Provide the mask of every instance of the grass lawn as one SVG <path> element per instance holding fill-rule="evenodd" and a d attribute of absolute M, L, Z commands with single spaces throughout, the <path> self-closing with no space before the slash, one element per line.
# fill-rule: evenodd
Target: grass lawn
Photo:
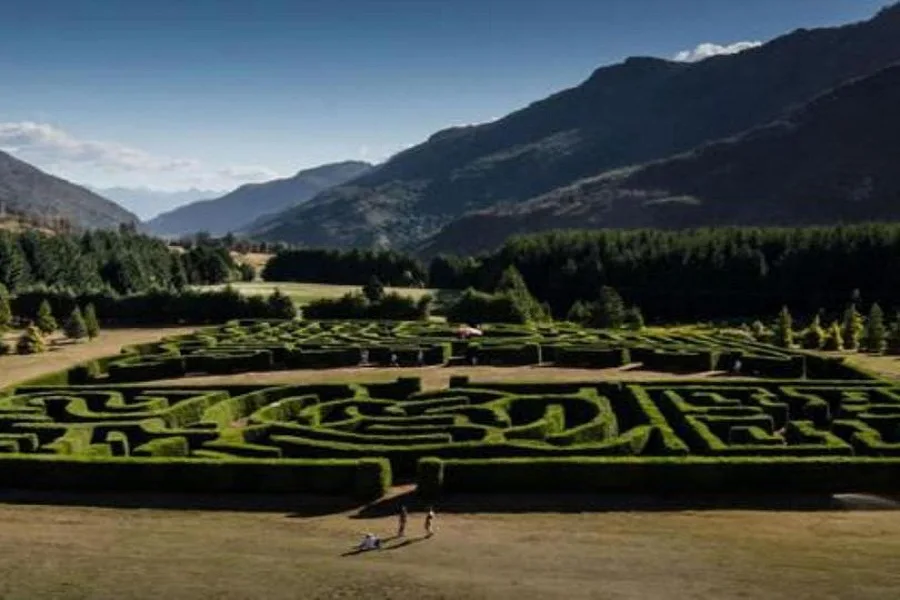
<path fill-rule="evenodd" d="M 795 600 L 821 598 L 896 600 L 900 579 L 900 519 L 894 510 L 718 510 L 670 511 L 651 510 L 541 513 L 480 510 L 476 512 L 437 509 L 436 536 L 423 539 L 422 515 L 413 503 L 406 540 L 388 539 L 385 549 L 359 554 L 349 552 L 367 530 L 389 539 L 396 529 L 393 515 L 363 519 L 336 499 L 337 513 L 298 498 L 292 508 L 268 506 L 262 498 L 252 511 L 156 508 L 98 508 L 116 504 L 115 496 L 93 503 L 91 497 L 77 497 L 84 506 L 35 505 L 0 495 L 0 519 L 6 552 L 0 553 L 0 597 L 6 600 L 56 598 L 129 599 L 133 598 L 302 599 L 569 599 L 592 598 L 643 599 L 675 598 Z M 141 505 L 141 497 L 125 497 L 126 505 Z M 509 500 L 497 497 L 498 507 Z"/>
<path fill-rule="evenodd" d="M 299 307 L 321 298 L 337 298 L 351 291 L 360 291 L 361 286 L 352 286 L 310 283 L 282 282 L 237 282 L 230 284 L 244 295 L 270 295 L 276 287 L 291 297 Z M 436 298 L 441 298 L 447 294 L 438 290 L 415 288 L 389 288 L 385 291 L 398 293 L 418 299 L 426 294 L 430 294 Z M 205 286 L 200 289 L 220 289 L 225 286 Z"/>

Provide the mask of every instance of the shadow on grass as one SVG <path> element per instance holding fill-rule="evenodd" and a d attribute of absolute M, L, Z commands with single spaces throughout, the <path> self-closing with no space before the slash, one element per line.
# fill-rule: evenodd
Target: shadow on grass
<path fill-rule="evenodd" d="M 423 536 L 415 538 L 407 538 L 399 542 L 392 545 L 386 545 L 389 542 L 398 538 L 394 536 L 383 540 L 381 548 L 369 549 L 365 549 L 355 548 L 345 552 L 340 555 L 342 557 L 354 556 L 371 552 L 383 552 L 403 549 L 426 540 L 428 536 Z"/>
<path fill-rule="evenodd" d="M 222 494 L 159 493 L 129 492 L 68 492 L 17 490 L 0 490 L 0 504 L 88 507 L 127 509 L 188 510 L 211 511 L 289 513 L 296 517 L 314 517 L 346 512 L 358 507 L 360 503 L 344 497 L 319 496 L 292 494 L 274 495 L 232 493 Z"/>
<path fill-rule="evenodd" d="M 592 494 L 560 494 L 548 495 L 526 494 L 462 494 L 448 495 L 433 503 L 421 499 L 413 492 L 389 498 L 365 506 L 349 517 L 353 519 L 374 519 L 397 515 L 402 504 L 410 511 L 411 521 L 415 521 L 428 506 L 434 506 L 438 513 L 456 514 L 492 513 L 505 514 L 526 513 L 571 513 L 721 511 L 726 510 L 804 512 L 823 511 L 900 510 L 900 498 L 861 494 L 817 495 L 790 494 L 772 495 L 660 495 Z"/>

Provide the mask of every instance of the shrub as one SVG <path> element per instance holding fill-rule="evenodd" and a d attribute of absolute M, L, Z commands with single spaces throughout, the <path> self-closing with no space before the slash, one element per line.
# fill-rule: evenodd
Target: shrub
<path fill-rule="evenodd" d="M 99 336 L 100 328 L 95 309 L 93 303 L 88 303 L 84 311 L 84 320 L 88 337 L 93 339 Z"/>
<path fill-rule="evenodd" d="M 1 333 L 11 326 L 13 317 L 9 299 L 9 295 L 5 287 L 1 282 L 0 285 L 0 333 Z"/>
<path fill-rule="evenodd" d="M 41 303 L 38 309 L 36 320 L 36 325 L 39 331 L 45 335 L 48 335 L 54 332 L 59 327 L 53 315 L 52 310 L 48 301 L 44 299 Z"/>
<path fill-rule="evenodd" d="M 275 319 L 294 319 L 297 315 L 297 310 L 291 298 L 287 295 L 281 292 L 280 288 L 275 288 L 272 294 L 267 298 L 266 303 L 268 310 L 268 317 Z"/>
<path fill-rule="evenodd" d="M 824 350 L 831 351 L 841 351 L 844 347 L 843 334 L 842 329 L 839 323 L 833 322 L 828 331 L 823 348 Z"/>
<path fill-rule="evenodd" d="M 88 337 L 88 331 L 86 323 L 79 308 L 76 306 L 72 311 L 64 325 L 64 331 L 67 337 L 72 340 L 80 340 Z"/>
<path fill-rule="evenodd" d="M 787 307 L 785 305 L 780 311 L 774 331 L 775 335 L 775 344 L 781 348 L 790 349 L 793 345 L 793 341 L 792 318 Z"/>
<path fill-rule="evenodd" d="M 826 337 L 826 332 L 822 327 L 819 315 L 817 314 L 810 325 L 805 332 L 803 338 L 803 345 L 805 349 L 819 350 L 825 345 Z"/>
<path fill-rule="evenodd" d="M 861 316 L 857 310 L 855 304 L 851 304 L 846 310 L 843 317 L 841 335 L 842 333 L 843 347 L 848 350 L 858 350 L 860 345 L 860 339 L 864 329 L 863 321 Z"/>
<path fill-rule="evenodd" d="M 46 351 L 46 344 L 40 331 L 35 325 L 29 325 L 18 339 L 16 346 L 16 350 L 18 354 L 34 354 Z"/>
<path fill-rule="evenodd" d="M 872 353 L 884 353 L 887 343 L 883 312 L 878 304 L 876 303 L 872 305 L 867 321 L 865 331 L 865 349 Z"/>

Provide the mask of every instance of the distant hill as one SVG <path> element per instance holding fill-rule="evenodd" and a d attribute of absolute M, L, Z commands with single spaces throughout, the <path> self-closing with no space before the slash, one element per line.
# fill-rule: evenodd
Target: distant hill
<path fill-rule="evenodd" d="M 127 187 L 120 187 L 100 188 L 87 186 L 93 191 L 117 203 L 138 215 L 140 219 L 146 221 L 162 213 L 195 201 L 221 196 L 223 192 L 213 190 L 191 189 L 172 191 L 157 190 L 144 187 L 131 188 Z"/>
<path fill-rule="evenodd" d="M 373 165 L 358 161 L 347 161 L 317 167 L 299 172 L 293 177 L 262 183 L 244 185 L 221 197 L 192 203 L 162 214 L 148 221 L 146 225 L 152 232 L 161 235 L 180 235 L 203 231 L 216 235 L 239 231 L 263 215 L 274 213 L 306 202 L 319 192 L 344 183 L 370 170 Z"/>
<path fill-rule="evenodd" d="M 900 64 L 830 91 L 768 125 L 736 137 L 704 145 L 694 151 L 632 169 L 609 172 L 560 189 L 521 204 L 487 210 L 455 220 L 420 249 L 425 256 L 445 252 L 475 252 L 498 247 L 508 235 L 559 228 L 677 228 L 724 225 L 808 225 L 890 220 L 900 220 L 900 111 Z"/>
<path fill-rule="evenodd" d="M 440 131 L 425 142 L 400 153 L 371 173 L 319 195 L 309 202 L 280 214 L 255 232 L 264 239 L 329 246 L 372 246 L 414 247 L 466 212 L 520 203 L 604 171 L 660 159 L 769 123 L 783 113 L 849 80 L 874 73 L 900 59 L 900 6 L 895 5 L 868 21 L 836 28 L 796 31 L 757 48 L 733 55 L 713 57 L 693 64 L 650 58 L 633 58 L 613 66 L 601 68 L 579 86 L 558 93 L 491 123 Z"/>
<path fill-rule="evenodd" d="M 137 216 L 109 200 L 85 188 L 49 174 L 0 150 L 0 209 L 46 218 L 64 218 L 79 228 L 114 228 L 123 223 L 133 223 L 138 221 Z"/>

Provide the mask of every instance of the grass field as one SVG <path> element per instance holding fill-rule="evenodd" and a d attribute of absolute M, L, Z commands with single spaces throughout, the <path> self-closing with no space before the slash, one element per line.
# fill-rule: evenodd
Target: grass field
<path fill-rule="evenodd" d="M 437 509 L 436 536 L 422 539 L 422 517 L 413 504 L 407 540 L 388 539 L 385 549 L 361 554 L 349 553 L 365 530 L 386 538 L 393 535 L 396 520 L 391 516 L 360 519 L 353 510 L 331 514 L 298 498 L 292 507 L 272 507 L 269 499 L 243 499 L 260 510 L 252 511 L 31 505 L 9 494 L 0 498 L 0 519 L 5 552 L 0 553 L 0 598 L 7 600 L 54 598 L 130 599 L 135 598 L 417 599 L 546 598 L 688 599 L 812 599 L 831 598 L 895 600 L 900 580 L 900 519 L 894 511 L 721 510 L 659 511 L 651 509 L 545 513 L 474 512 Z M 106 505 L 118 502 L 115 497 L 97 498 L 79 496 L 73 500 L 57 496 L 56 501 Z M 511 508 L 507 498 L 495 498 L 497 507 Z M 154 502 L 129 495 L 123 503 Z"/>
<path fill-rule="evenodd" d="M 269 295 L 277 288 L 292 298 L 297 305 L 302 306 L 314 300 L 321 298 L 338 298 L 351 291 L 359 291 L 361 286 L 350 286 L 326 284 L 283 282 L 279 283 L 269 282 L 235 282 L 230 285 L 243 294 L 248 295 Z M 430 294 L 438 298 L 446 294 L 436 290 L 416 288 L 386 288 L 386 292 L 394 292 L 418 299 L 426 294 Z M 225 286 L 205 286 L 200 289 L 220 289 Z"/>

